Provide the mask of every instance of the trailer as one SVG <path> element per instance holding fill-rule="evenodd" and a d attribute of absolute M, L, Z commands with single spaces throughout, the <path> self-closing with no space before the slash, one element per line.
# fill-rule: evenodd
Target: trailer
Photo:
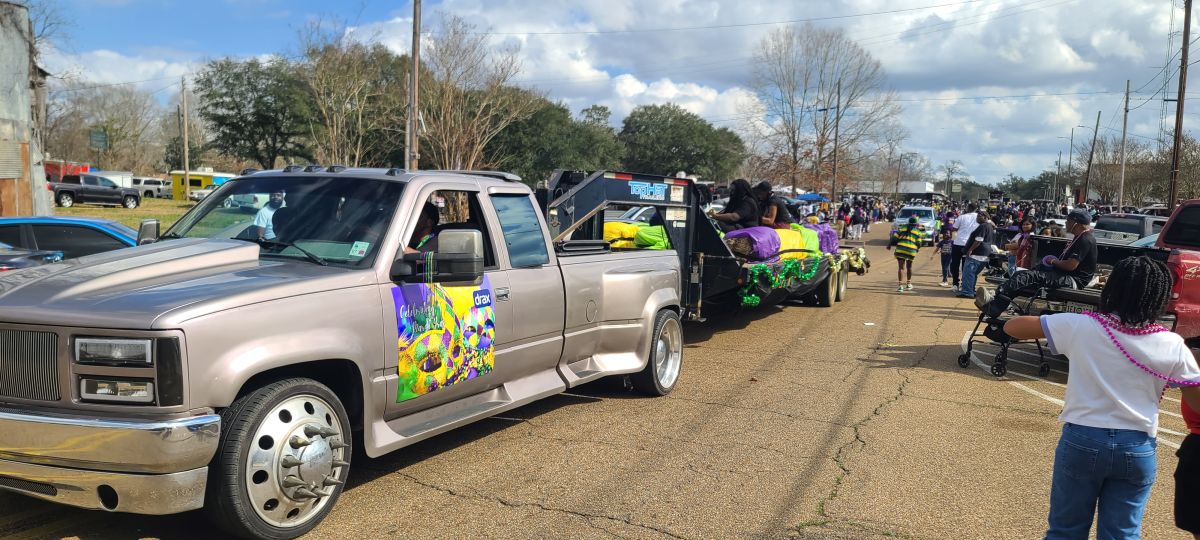
<path fill-rule="evenodd" d="M 706 307 L 728 312 L 791 301 L 827 307 L 845 298 L 850 272 L 864 274 L 870 265 L 862 248 L 841 249 L 834 253 L 825 253 L 815 246 L 780 251 L 766 260 L 754 260 L 734 254 L 715 225 L 702 210 L 700 192 L 692 179 L 613 171 L 584 172 L 559 170 L 554 172 L 544 188 L 538 190 L 539 201 L 543 205 L 554 240 L 577 246 L 601 242 L 612 250 L 639 249 L 618 246 L 604 238 L 605 221 L 614 214 L 604 210 L 610 207 L 649 206 L 655 209 L 648 226 L 660 228 L 664 244 L 658 248 L 675 250 L 684 271 L 681 303 L 686 320 L 703 320 Z"/>

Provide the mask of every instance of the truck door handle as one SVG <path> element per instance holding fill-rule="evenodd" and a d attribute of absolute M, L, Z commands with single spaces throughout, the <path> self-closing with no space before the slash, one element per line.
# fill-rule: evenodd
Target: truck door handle
<path fill-rule="evenodd" d="M 506 287 L 503 287 L 495 289 L 496 296 L 499 301 L 508 301 L 510 297 L 510 289 Z"/>

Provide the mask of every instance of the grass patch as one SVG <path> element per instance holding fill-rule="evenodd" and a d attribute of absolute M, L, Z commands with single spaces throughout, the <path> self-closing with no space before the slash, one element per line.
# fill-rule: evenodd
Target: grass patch
<path fill-rule="evenodd" d="M 136 230 L 143 219 L 159 219 L 163 232 L 188 210 L 194 206 L 193 202 L 168 199 L 153 199 L 143 199 L 138 208 L 130 210 L 123 207 L 114 207 L 91 205 L 76 205 L 70 208 L 54 207 L 54 215 L 74 217 L 89 217 L 113 220 L 119 222 Z"/>

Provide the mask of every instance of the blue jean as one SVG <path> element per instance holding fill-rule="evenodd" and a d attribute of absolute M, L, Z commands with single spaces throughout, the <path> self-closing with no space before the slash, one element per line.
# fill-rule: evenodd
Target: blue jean
<path fill-rule="evenodd" d="M 940 256 L 942 273 L 941 276 L 941 280 L 944 282 L 948 281 L 950 277 L 950 270 L 952 258 L 952 254 L 948 253 L 941 253 Z"/>
<path fill-rule="evenodd" d="M 1016 269 L 1016 255 L 1009 253 L 1007 259 L 1008 265 L 1006 271 L 1006 275 L 1011 277 Z"/>
<path fill-rule="evenodd" d="M 980 261 L 968 256 L 964 259 L 963 274 L 961 280 L 960 294 L 970 298 L 974 298 L 976 282 L 978 276 L 989 263 L 986 261 Z"/>
<path fill-rule="evenodd" d="M 1156 439 L 1143 431 L 1089 427 L 1066 422 L 1055 454 L 1046 540 L 1086 539 L 1098 507 L 1097 540 L 1136 539 L 1140 537 L 1142 515 L 1156 475 Z"/>

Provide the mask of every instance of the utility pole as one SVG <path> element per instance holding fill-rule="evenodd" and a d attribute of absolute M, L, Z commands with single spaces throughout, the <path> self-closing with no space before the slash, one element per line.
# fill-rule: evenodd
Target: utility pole
<path fill-rule="evenodd" d="M 418 106 L 419 84 L 420 48 L 421 0 L 414 0 L 411 61 L 410 90 L 406 139 L 406 160 L 405 169 L 410 171 L 417 170 L 419 166 L 419 110 Z"/>
<path fill-rule="evenodd" d="M 1061 174 L 1061 151 L 1058 152 L 1058 157 L 1056 161 L 1056 172 L 1053 181 L 1049 199 L 1054 200 L 1054 193 L 1056 192 L 1058 179 Z"/>
<path fill-rule="evenodd" d="M 1125 181 L 1126 155 L 1126 143 L 1127 129 L 1129 106 L 1130 80 L 1127 80 L 1127 84 L 1125 96 L 1124 113 L 1121 144 L 1121 161 L 1118 191 L 1116 201 L 1118 214 L 1123 212 L 1123 196 Z"/>
<path fill-rule="evenodd" d="M 1182 137 L 1182 127 L 1184 111 L 1184 102 L 1187 78 L 1188 56 L 1190 41 L 1190 25 L 1192 5 L 1192 0 L 1184 0 L 1184 27 L 1181 51 L 1179 78 L 1172 158 L 1169 185 L 1169 190 L 1167 209 L 1172 211 L 1176 205 L 1178 194 L 1178 181 L 1180 156 Z"/>
<path fill-rule="evenodd" d="M 1073 132 L 1075 128 L 1073 127 L 1071 131 L 1069 142 L 1069 151 L 1067 173 L 1067 177 L 1066 182 L 1068 186 L 1072 186 L 1073 182 L 1072 170 L 1073 156 Z M 1054 196 L 1056 206 L 1060 202 L 1056 192 Z"/>
<path fill-rule="evenodd" d="M 835 113 L 835 126 L 833 156 L 832 176 L 831 193 L 831 200 L 837 200 L 838 149 L 838 145 L 840 118 L 842 112 L 840 108 L 841 81 L 840 77 L 837 82 L 837 87 Z"/>
<path fill-rule="evenodd" d="M 907 153 L 900 153 L 896 177 L 895 200 L 894 202 L 898 202 L 900 189 L 901 175 L 903 168 L 903 164 L 904 158 Z"/>
<path fill-rule="evenodd" d="M 1098 127 L 1100 120 L 1102 111 L 1098 111 L 1096 123 L 1093 135 L 1093 139 L 1089 155 L 1084 188 L 1082 196 L 1082 201 L 1085 205 L 1088 201 L 1088 196 L 1090 188 L 1090 175 L 1098 133 Z"/>
<path fill-rule="evenodd" d="M 188 122 L 188 111 L 186 81 L 186 77 L 181 77 L 181 90 L 182 128 L 182 157 L 184 174 L 182 180 L 184 187 L 184 201 L 190 200 L 190 172 Z"/>

